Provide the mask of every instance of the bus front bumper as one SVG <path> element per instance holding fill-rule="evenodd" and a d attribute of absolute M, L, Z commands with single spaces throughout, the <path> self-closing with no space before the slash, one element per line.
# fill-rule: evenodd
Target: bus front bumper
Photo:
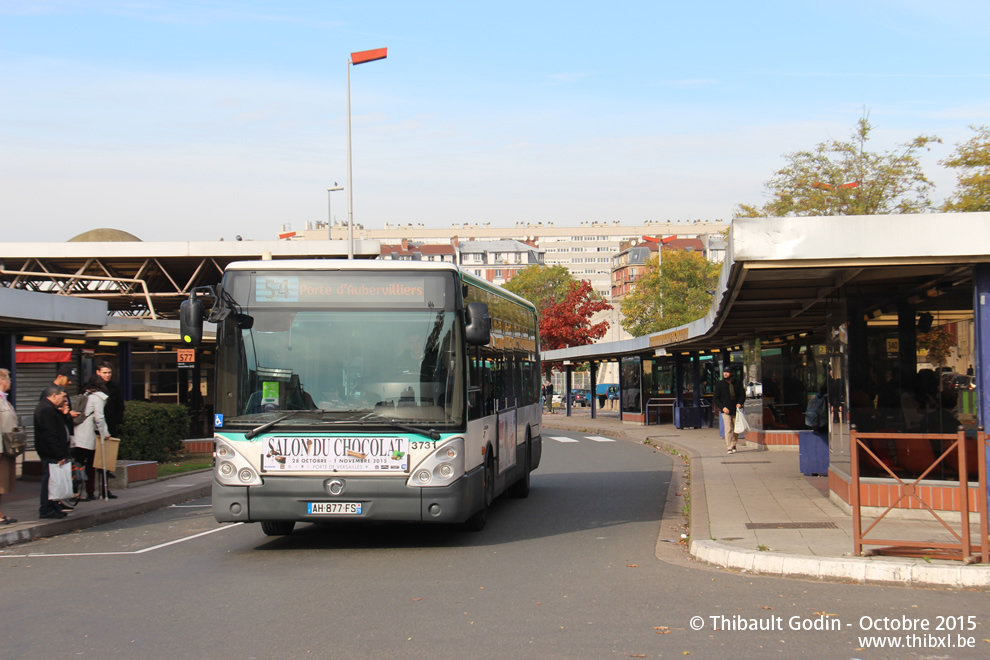
<path fill-rule="evenodd" d="M 448 487 L 409 487 L 404 478 L 336 476 L 294 476 L 264 477 L 263 485 L 246 487 L 221 485 L 214 478 L 212 492 L 212 509 L 218 522 L 250 522 L 273 521 L 322 522 L 398 521 L 451 523 L 463 522 L 482 506 L 483 469 L 479 466 Z M 361 503 L 361 514 L 355 515 L 308 514 L 308 503 Z M 342 482 L 343 488 L 338 495 L 330 496 L 328 488 L 333 481 Z"/>

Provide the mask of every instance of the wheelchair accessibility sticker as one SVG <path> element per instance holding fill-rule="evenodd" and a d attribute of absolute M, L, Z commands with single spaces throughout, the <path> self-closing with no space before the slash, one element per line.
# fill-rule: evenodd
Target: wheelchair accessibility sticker
<path fill-rule="evenodd" d="M 223 428 L 223 422 L 224 414 L 214 414 L 214 427 L 219 428 Z"/>

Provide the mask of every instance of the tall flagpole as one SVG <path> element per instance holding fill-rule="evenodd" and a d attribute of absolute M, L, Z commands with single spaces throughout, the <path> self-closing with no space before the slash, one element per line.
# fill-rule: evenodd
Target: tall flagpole
<path fill-rule="evenodd" d="M 351 60 L 348 58 L 347 67 L 347 191 L 348 205 L 347 218 L 348 230 L 347 234 L 348 238 L 348 260 L 353 260 L 353 195 L 352 172 L 352 153 L 351 120 L 350 79 Z"/>
<path fill-rule="evenodd" d="M 352 65 L 379 60 L 387 58 L 387 48 L 376 49 L 351 53 L 351 56 L 347 64 L 347 176 L 348 210 L 347 216 L 348 232 L 348 259 L 352 261 L 354 257 L 353 242 L 353 198 L 352 165 L 351 113 L 350 84 L 350 71 Z"/>

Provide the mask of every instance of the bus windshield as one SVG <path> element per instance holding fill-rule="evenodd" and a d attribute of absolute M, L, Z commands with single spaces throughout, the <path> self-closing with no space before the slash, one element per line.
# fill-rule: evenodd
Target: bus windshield
<path fill-rule="evenodd" d="M 464 425 L 466 389 L 464 378 L 462 333 L 457 314 L 442 304 L 432 309 L 348 303 L 349 307 L 341 310 L 336 300 L 333 305 L 267 304 L 260 306 L 241 305 L 241 313 L 231 315 L 221 323 L 217 361 L 219 386 L 216 411 L 224 415 L 224 424 L 258 425 L 285 416 L 278 426 L 308 426 L 339 423 L 379 425 L 386 421 L 447 429 Z M 313 411 L 288 416 L 286 411 Z"/>

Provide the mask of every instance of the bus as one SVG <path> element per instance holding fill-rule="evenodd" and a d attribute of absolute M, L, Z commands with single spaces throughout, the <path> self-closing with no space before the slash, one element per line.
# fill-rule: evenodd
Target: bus
<path fill-rule="evenodd" d="M 266 536 L 289 535 L 297 522 L 412 521 L 426 523 L 458 523 L 471 530 L 483 529 L 493 500 L 504 493 L 524 499 L 530 491 L 530 474 L 541 460 L 540 351 L 537 315 L 534 305 L 449 263 L 364 260 L 267 260 L 229 263 L 218 287 L 198 287 L 180 307 L 180 329 L 183 346 L 201 344 L 205 299 L 213 299 L 207 320 L 216 323 L 215 465 L 212 492 L 212 511 L 219 522 L 259 522 Z"/>

